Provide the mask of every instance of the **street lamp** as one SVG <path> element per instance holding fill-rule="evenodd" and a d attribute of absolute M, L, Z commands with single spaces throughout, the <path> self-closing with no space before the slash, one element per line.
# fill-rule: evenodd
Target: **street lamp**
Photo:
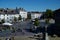
<path fill-rule="evenodd" d="M 47 28 L 49 24 L 49 19 L 46 19 L 45 22 L 46 22 L 45 29 L 46 33 L 45 34 L 45 40 L 49 40 L 48 33 L 47 32 Z"/>
<path fill-rule="evenodd" d="M 47 32 L 47 28 L 50 24 L 54 24 L 55 22 L 55 20 L 53 19 L 46 19 L 45 22 L 46 22 L 45 29 L 46 33 L 45 34 L 46 38 L 45 36 L 46 39 L 44 40 L 49 40 L 48 33 Z"/>

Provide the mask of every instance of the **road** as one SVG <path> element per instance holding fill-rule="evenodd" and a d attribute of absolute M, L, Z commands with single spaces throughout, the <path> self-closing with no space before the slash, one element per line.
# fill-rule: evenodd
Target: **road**
<path fill-rule="evenodd" d="M 36 33 L 29 32 L 24 29 L 30 29 L 28 28 L 33 27 L 33 24 L 31 24 L 31 20 L 28 21 L 24 21 L 16 23 L 13 23 L 12 27 L 16 27 L 17 30 L 19 28 L 23 31 L 21 32 L 22 31 L 18 32 L 16 31 L 15 33 L 11 33 L 11 30 L 0 32 L 0 37 L 5 37 L 18 36 L 29 36 L 27 37 L 32 36 Z"/>
<path fill-rule="evenodd" d="M 30 28 L 31 24 L 30 25 L 30 21 L 25 21 L 17 23 L 13 23 L 13 25 L 11 26 L 16 27 L 17 30 L 19 28 L 23 31 L 21 32 L 22 31 L 18 32 L 16 31 L 15 33 L 11 33 L 12 30 L 8 30 L 6 31 L 0 32 L 0 36 L 18 36 L 16 35 L 20 36 L 18 35 L 22 36 L 26 35 L 27 36 L 33 35 L 35 33 L 28 32 L 23 29 L 28 28 Z"/>

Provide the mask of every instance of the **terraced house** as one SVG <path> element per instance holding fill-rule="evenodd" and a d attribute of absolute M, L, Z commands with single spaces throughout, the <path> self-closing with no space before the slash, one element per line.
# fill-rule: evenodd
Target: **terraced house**
<path fill-rule="evenodd" d="M 43 14 L 43 12 L 33 11 L 31 12 L 27 12 L 31 15 L 31 19 L 35 19 L 36 18 L 40 19 L 40 18 Z"/>
<path fill-rule="evenodd" d="M 11 9 L 5 8 L 7 9 L 1 8 L 0 11 L 0 22 L 3 18 L 5 21 L 6 22 L 10 22 L 14 21 L 14 19 L 15 17 L 17 21 L 19 16 L 20 15 L 22 19 L 25 18 L 23 19 L 27 18 L 27 12 L 22 8 Z"/>

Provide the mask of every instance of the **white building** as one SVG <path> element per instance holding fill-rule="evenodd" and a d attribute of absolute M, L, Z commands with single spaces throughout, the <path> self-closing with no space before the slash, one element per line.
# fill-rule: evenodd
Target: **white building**
<path fill-rule="evenodd" d="M 19 15 L 21 15 L 22 21 L 26 19 L 27 17 L 27 11 L 26 10 L 22 8 L 10 9 L 6 8 L 8 9 L 0 9 L 0 20 L 4 19 L 6 23 L 7 22 L 14 21 L 14 17 L 16 17 L 18 20 Z M 41 17 L 43 13 L 41 12 L 30 12 L 31 16 L 31 19 L 39 18 L 40 20 L 40 16 Z"/>
<path fill-rule="evenodd" d="M 22 18 L 27 18 L 27 12 L 25 11 L 20 11 L 19 14 L 20 14 Z"/>
<path fill-rule="evenodd" d="M 20 8 L 19 12 L 19 16 L 20 14 L 22 18 L 22 21 L 26 19 L 27 17 L 27 11 L 24 10 L 26 9 Z"/>
<path fill-rule="evenodd" d="M 10 22 L 14 21 L 14 17 L 16 17 L 18 20 L 19 15 L 17 14 L 7 14 L 9 15 L 6 14 L 2 15 L 4 14 L 0 14 L 0 22 L 3 18 L 5 21 L 6 22 Z"/>
<path fill-rule="evenodd" d="M 13 10 L 13 13 L 12 10 L 3 10 L 5 11 L 0 11 L 0 22 L 3 18 L 5 21 L 6 22 L 10 22 L 14 21 L 14 17 L 18 18 L 19 16 L 20 15 Z"/>
<path fill-rule="evenodd" d="M 31 12 L 31 19 L 39 18 L 39 20 L 42 15 L 42 13 L 40 12 Z"/>
<path fill-rule="evenodd" d="M 27 12 L 22 8 L 10 9 L 6 8 L 8 9 L 0 9 L 0 22 L 3 18 L 5 21 L 5 22 L 9 22 L 14 21 L 14 16 L 15 18 L 16 16 L 17 20 L 20 14 L 22 19 L 26 19 L 27 17 Z"/>

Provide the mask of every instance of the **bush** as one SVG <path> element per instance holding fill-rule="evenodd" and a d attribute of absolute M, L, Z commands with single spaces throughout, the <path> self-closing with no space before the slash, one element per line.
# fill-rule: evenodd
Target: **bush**
<path fill-rule="evenodd" d="M 21 17 L 21 15 L 19 15 L 18 20 L 19 20 L 23 19 Z"/>
<path fill-rule="evenodd" d="M 17 18 L 15 16 L 14 19 L 15 23 L 17 20 Z"/>
<path fill-rule="evenodd" d="M 2 19 L 1 22 L 4 23 L 5 21 L 6 20 Z"/>
<path fill-rule="evenodd" d="M 34 22 L 34 25 L 37 26 L 39 25 L 39 22 L 37 18 L 36 18 Z"/>
<path fill-rule="evenodd" d="M 0 22 L 1 25 L 3 23 L 1 22 Z"/>

